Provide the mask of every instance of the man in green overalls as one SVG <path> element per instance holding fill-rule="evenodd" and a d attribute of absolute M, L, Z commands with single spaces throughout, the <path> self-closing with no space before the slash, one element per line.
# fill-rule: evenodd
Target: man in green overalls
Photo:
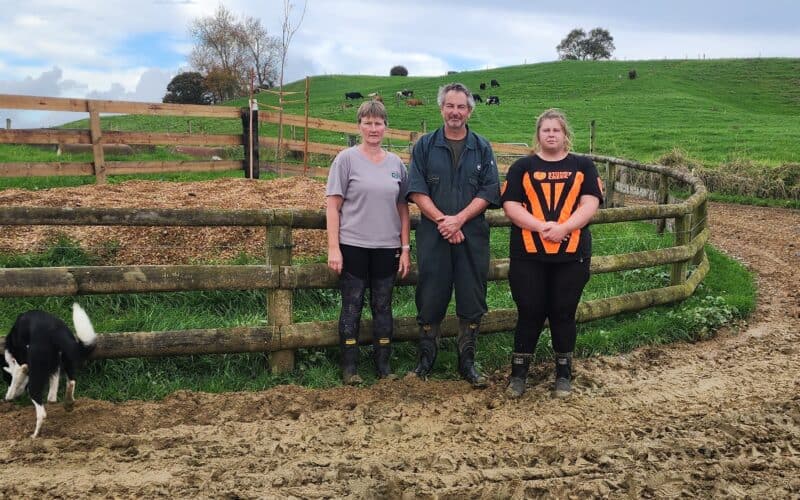
<path fill-rule="evenodd" d="M 486 387 L 487 381 L 474 366 L 476 339 L 481 318 L 487 312 L 486 297 L 489 259 L 489 227 L 483 216 L 486 208 L 499 208 L 499 180 L 494 155 L 489 142 L 469 129 L 467 123 L 476 103 L 471 93 L 463 84 L 453 83 L 440 87 L 437 100 L 445 125 L 419 139 L 413 150 L 409 176 L 409 199 L 418 206 L 423 215 L 416 230 L 417 258 L 419 277 L 416 292 L 417 320 L 420 326 L 418 366 L 411 373 L 424 378 L 431 373 L 437 355 L 440 327 L 455 287 L 456 313 L 459 319 L 458 350 L 460 375 L 475 387 Z"/>

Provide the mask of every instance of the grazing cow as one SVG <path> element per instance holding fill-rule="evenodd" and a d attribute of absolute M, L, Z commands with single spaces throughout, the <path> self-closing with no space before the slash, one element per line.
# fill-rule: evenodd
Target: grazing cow
<path fill-rule="evenodd" d="M 413 90 L 405 89 L 399 92 L 404 97 L 409 98 L 407 97 L 412 97 L 414 96 L 414 92 Z"/>
<path fill-rule="evenodd" d="M 480 87 L 481 90 L 486 90 L 486 84 L 485 82 L 481 82 L 479 87 Z"/>
<path fill-rule="evenodd" d="M 373 92 L 368 94 L 368 97 L 373 98 L 378 95 L 378 92 Z"/>
<path fill-rule="evenodd" d="M 424 104 L 422 100 L 420 99 L 413 98 L 406 100 L 406 104 L 409 106 L 420 106 Z"/>
<path fill-rule="evenodd" d="M 373 101 L 377 101 L 382 103 L 384 102 L 382 97 L 380 94 L 376 93 L 372 96 L 371 97 Z"/>
<path fill-rule="evenodd" d="M 628 75 L 629 79 L 631 79 L 632 80 L 637 78 L 637 72 L 634 68 L 633 70 L 629 70 Z"/>
<path fill-rule="evenodd" d="M 485 100 L 486 105 L 490 105 L 495 104 L 493 105 L 498 105 L 500 104 L 500 100 L 498 96 L 487 96 L 489 97 Z"/>
<path fill-rule="evenodd" d="M 483 102 L 481 96 L 478 94 L 473 94 L 474 101 L 477 103 L 478 102 Z"/>
<path fill-rule="evenodd" d="M 490 83 L 491 87 L 498 87 L 500 86 L 499 82 L 495 79 L 492 79 Z"/>
<path fill-rule="evenodd" d="M 345 98 L 346 100 L 351 99 L 362 99 L 365 97 L 359 92 L 346 92 L 345 94 Z"/>

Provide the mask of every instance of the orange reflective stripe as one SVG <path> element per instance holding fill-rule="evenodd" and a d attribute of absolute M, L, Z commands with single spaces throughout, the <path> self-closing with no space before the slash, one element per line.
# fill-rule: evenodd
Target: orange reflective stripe
<path fill-rule="evenodd" d="M 528 174 L 523 174 L 523 187 L 526 195 L 533 210 L 534 217 L 540 220 L 544 220 L 543 212 L 542 211 Z M 532 231 L 523 228 L 521 231 L 523 242 L 528 253 L 537 253 L 537 249 L 534 241 Z"/>
<path fill-rule="evenodd" d="M 502 183 L 500 192 L 501 196 L 505 193 L 507 187 L 508 181 L 506 180 Z"/>
<path fill-rule="evenodd" d="M 583 172 L 575 172 L 575 179 L 566 199 L 563 208 L 559 217 L 559 222 L 566 221 L 574 211 L 574 208 L 578 200 L 584 177 Z M 571 232 L 569 242 L 567 246 L 567 252 L 573 253 L 577 250 L 580 240 L 580 229 L 576 229 Z"/>

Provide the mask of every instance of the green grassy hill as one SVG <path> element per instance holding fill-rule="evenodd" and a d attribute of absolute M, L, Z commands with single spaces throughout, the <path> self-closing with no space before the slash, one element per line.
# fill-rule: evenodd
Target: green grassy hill
<path fill-rule="evenodd" d="M 353 122 L 358 102 L 345 101 L 344 92 L 357 91 L 365 95 L 378 91 L 384 98 L 390 115 L 390 127 L 421 131 L 423 120 L 429 130 L 442 123 L 435 100 L 438 86 L 451 81 L 460 81 L 483 96 L 498 95 L 501 106 L 478 104 L 471 120 L 473 128 L 493 141 L 530 144 L 536 116 L 547 107 L 557 107 L 566 111 L 576 135 L 575 150 L 588 152 L 590 121 L 596 120 L 596 153 L 652 163 L 677 147 L 690 159 L 709 167 L 744 160 L 770 166 L 798 161 L 797 139 L 800 135 L 800 59 L 730 59 L 722 60 L 606 61 L 566 61 L 516 66 L 437 77 L 389 77 L 342 75 L 317 76 L 310 79 L 310 104 L 312 116 Z M 106 125 L 118 130 L 187 131 L 186 118 L 123 116 L 103 118 Z M 238 120 L 214 120 L 192 119 L 192 130 L 210 133 L 237 133 L 242 129 Z M 286 98 L 295 102 L 285 106 L 289 113 L 302 115 L 305 81 L 289 83 L 284 90 L 299 92 Z M 410 107 L 394 98 L 395 92 L 404 88 L 413 89 L 416 97 L 424 100 L 425 106 Z M 331 132 L 311 131 L 312 141 L 346 143 L 346 137 Z M 277 105 L 277 95 L 262 93 L 258 95 L 260 103 Z M 501 87 L 479 91 L 479 83 L 498 79 Z M 72 128 L 88 128 L 88 120 L 83 120 L 66 125 Z M 276 135 L 276 126 L 262 126 L 262 134 Z M 246 99 L 237 99 L 226 104 L 238 106 L 246 104 Z M 635 69 L 639 77 L 632 80 L 627 77 L 630 69 Z"/>
<path fill-rule="evenodd" d="M 601 61 L 568 61 L 517 66 L 438 77 L 321 76 L 310 78 L 312 116 L 353 121 L 356 110 L 343 107 L 345 91 L 380 92 L 385 98 L 392 127 L 419 130 L 424 119 L 429 129 L 442 122 L 435 103 L 437 87 L 451 81 L 460 81 L 485 97 L 490 94 L 500 96 L 501 106 L 478 105 L 471 121 L 473 128 L 494 141 L 530 143 L 536 116 L 545 108 L 558 107 L 566 111 L 574 129 L 576 151 L 588 151 L 590 121 L 597 120 L 596 152 L 603 154 L 650 162 L 676 148 L 684 150 L 688 157 L 709 165 L 743 159 L 774 165 L 798 160 L 796 139 L 800 136 L 800 59 L 735 59 L 731 60 Z M 412 108 L 394 100 L 394 92 L 404 88 L 411 89 L 426 102 L 425 106 Z M 499 80 L 501 87 L 480 92 L 478 85 L 493 78 Z M 275 95 L 260 94 L 260 103 L 277 104 Z M 302 114 L 303 104 L 287 105 L 288 112 Z M 303 91 L 304 81 L 287 85 L 287 90 Z M 628 78 L 629 69 L 636 69 L 638 76 L 634 81 Z"/>

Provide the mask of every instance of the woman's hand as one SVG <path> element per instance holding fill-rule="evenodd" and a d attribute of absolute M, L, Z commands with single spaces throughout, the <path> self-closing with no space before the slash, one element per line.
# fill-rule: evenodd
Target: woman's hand
<path fill-rule="evenodd" d="M 565 225 L 552 222 L 547 222 L 541 233 L 542 238 L 551 242 L 560 242 L 566 240 L 571 232 Z"/>
<path fill-rule="evenodd" d="M 398 269 L 398 274 L 401 278 L 405 278 L 408 274 L 410 270 L 411 265 L 410 256 L 410 249 L 402 249 L 399 260 Z"/>
<path fill-rule="evenodd" d="M 337 273 L 341 275 L 343 263 L 343 257 L 340 248 L 336 247 L 329 249 L 328 254 L 328 267 Z"/>

